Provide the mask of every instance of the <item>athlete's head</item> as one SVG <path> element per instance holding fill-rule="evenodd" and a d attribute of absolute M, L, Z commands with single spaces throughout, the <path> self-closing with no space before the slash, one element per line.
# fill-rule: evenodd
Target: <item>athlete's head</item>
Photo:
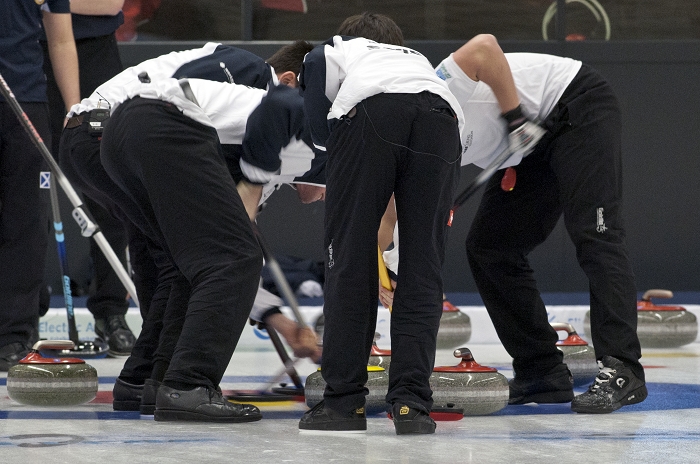
<path fill-rule="evenodd" d="M 301 69 L 305 55 L 313 49 L 313 45 L 307 41 L 299 40 L 287 45 L 283 46 L 266 61 L 269 65 L 273 67 L 280 83 L 296 87 L 297 81 L 297 77 Z"/>
<path fill-rule="evenodd" d="M 404 40 L 402 32 L 398 25 L 390 17 L 380 14 L 364 12 L 363 13 L 349 17 L 343 21 L 338 30 L 336 35 L 341 35 L 357 37 L 363 37 L 379 43 L 390 44 L 404 46 Z"/>

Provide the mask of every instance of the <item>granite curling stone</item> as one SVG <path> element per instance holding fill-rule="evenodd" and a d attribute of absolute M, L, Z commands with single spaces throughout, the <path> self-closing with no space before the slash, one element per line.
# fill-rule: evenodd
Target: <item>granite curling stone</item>
<path fill-rule="evenodd" d="M 29 354 L 8 370 L 7 385 L 8 396 L 13 400 L 22 404 L 36 406 L 66 406 L 77 405 L 89 402 L 95 398 L 98 390 L 98 378 L 96 369 L 81 359 L 75 358 L 44 358 L 39 351 L 43 348 L 50 350 L 60 350 L 71 349 L 74 345 L 73 341 L 53 340 L 42 340 L 35 344 Z"/>
<path fill-rule="evenodd" d="M 652 302 L 652 298 L 673 298 L 673 292 L 666 290 L 651 289 L 645 292 L 641 301 L 637 302 L 638 316 L 638 326 L 637 331 L 641 346 L 651 348 L 662 348 L 677 347 L 691 343 L 696 340 L 698 332 L 698 325 L 696 316 L 682 306 L 668 305 L 656 305 Z"/>
<path fill-rule="evenodd" d="M 468 348 L 459 348 L 454 351 L 454 356 L 462 361 L 457 366 L 442 366 L 434 368 L 430 378 L 430 384 L 433 394 L 434 408 L 461 408 L 465 416 L 487 415 L 501 410 L 508 404 L 509 394 L 508 380 L 494 368 L 480 365 L 476 362 Z"/>
<path fill-rule="evenodd" d="M 437 336 L 437 349 L 453 349 L 465 344 L 469 341 L 471 334 L 471 322 L 469 316 L 461 311 L 444 298 L 443 303 L 443 311 L 441 317 L 440 324 Z"/>
<path fill-rule="evenodd" d="M 574 386 L 583 386 L 592 383 L 599 371 L 594 350 L 588 343 L 579 336 L 572 325 L 567 323 L 552 323 L 551 326 L 558 332 L 562 331 L 567 333 L 567 338 L 556 343 L 558 349 L 564 353 L 563 361 L 568 367 L 573 377 L 574 382 Z"/>
<path fill-rule="evenodd" d="M 388 371 L 381 367 L 368 365 L 367 368 L 368 379 L 366 385 L 369 391 L 366 397 L 365 411 L 367 415 L 379 414 L 387 412 L 387 406 L 385 397 L 388 391 Z M 321 368 L 319 368 L 307 377 L 304 389 L 306 403 L 310 408 L 314 406 L 323 399 L 323 395 L 326 385 L 321 373 Z"/>
<path fill-rule="evenodd" d="M 643 348 L 670 348 L 679 347 L 694 342 L 698 334 L 698 325 L 696 316 L 682 306 L 668 305 L 657 305 L 652 302 L 652 298 L 672 298 L 673 294 L 670 290 L 650 289 L 643 294 L 642 300 L 637 302 L 638 320 L 637 332 L 640 343 Z M 590 338 L 590 310 L 586 315 L 584 320 L 586 335 Z"/>

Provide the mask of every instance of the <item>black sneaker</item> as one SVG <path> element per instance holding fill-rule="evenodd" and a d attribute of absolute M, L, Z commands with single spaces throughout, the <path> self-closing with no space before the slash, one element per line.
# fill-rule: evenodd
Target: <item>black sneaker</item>
<path fill-rule="evenodd" d="M 139 411 L 144 387 L 144 385 L 132 384 L 117 377 L 113 391 L 113 410 L 118 411 Z"/>
<path fill-rule="evenodd" d="M 160 386 L 162 382 L 152 379 L 147 379 L 144 384 L 143 393 L 140 406 L 140 414 L 145 415 L 154 415 L 156 407 L 156 403 L 157 393 Z"/>
<path fill-rule="evenodd" d="M 392 418 L 397 435 L 406 434 L 431 434 L 435 432 L 436 426 L 435 422 L 428 413 L 419 409 L 396 403 L 392 407 Z"/>
<path fill-rule="evenodd" d="M 107 342 L 109 347 L 108 354 L 112 356 L 129 356 L 135 343 L 136 338 L 128 326 L 124 315 L 112 315 L 105 318 L 95 319 L 95 333 L 98 337 Z"/>
<path fill-rule="evenodd" d="M 192 390 L 178 390 L 162 384 L 157 391 L 154 417 L 156 421 L 184 421 L 237 423 L 257 421 L 263 418 L 258 408 L 249 404 L 239 404 L 231 403 L 223 397 L 220 390 L 200 385 Z"/>
<path fill-rule="evenodd" d="M 366 431 L 367 425 L 365 411 L 364 407 L 345 413 L 326 408 L 324 401 L 321 401 L 304 414 L 300 420 L 299 425 L 299 430 L 339 432 L 361 432 Z"/>
<path fill-rule="evenodd" d="M 20 342 L 15 342 L 6 345 L 0 348 L 0 372 L 7 372 L 11 367 L 15 365 L 29 353 L 31 349 L 27 344 Z"/>
<path fill-rule="evenodd" d="M 566 364 L 563 363 L 556 366 L 544 375 L 540 377 L 528 379 L 524 379 L 517 376 L 509 381 L 509 404 L 514 405 L 533 403 L 563 403 L 570 402 L 574 398 L 573 387 L 573 377 Z"/>
<path fill-rule="evenodd" d="M 621 361 L 611 356 L 605 356 L 598 362 L 599 372 L 593 384 L 582 394 L 575 397 L 572 402 L 571 409 L 578 413 L 610 413 L 624 406 L 639 403 L 645 400 L 648 394 L 645 382 L 636 377 L 632 371 Z"/>

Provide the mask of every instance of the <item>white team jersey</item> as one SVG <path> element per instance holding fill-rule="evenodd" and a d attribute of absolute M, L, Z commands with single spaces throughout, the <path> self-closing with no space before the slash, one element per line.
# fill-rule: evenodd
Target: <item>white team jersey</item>
<path fill-rule="evenodd" d="M 197 79 L 189 79 L 190 86 L 196 99 L 210 122 L 205 124 L 213 126 L 217 131 L 221 143 L 240 145 L 244 136 L 248 118 L 253 111 L 260 103 L 267 91 L 241 85 Z M 185 115 L 192 117 L 182 106 Z"/>
<path fill-rule="evenodd" d="M 321 150 L 325 150 L 325 140 L 316 140 L 326 132 L 323 128 L 313 129 L 314 125 L 320 126 L 310 115 L 315 112 L 327 116 L 328 120 L 337 119 L 346 114 L 360 102 L 369 97 L 383 93 L 408 93 L 412 94 L 427 91 L 439 96 L 448 102 L 457 116 L 460 129 L 464 121 L 459 104 L 442 80 L 437 77 L 431 64 L 423 55 L 409 48 L 393 45 L 382 44 L 363 38 L 347 38 L 335 36 L 323 46 L 322 55 L 317 51 L 310 52 L 305 59 L 305 67 L 313 66 L 317 70 L 309 76 L 305 75 L 306 71 L 302 70 L 302 78 L 306 87 L 304 97 L 307 108 L 314 105 L 306 102 L 309 93 L 315 101 L 320 101 L 319 105 L 306 113 L 312 123 L 312 130 L 315 134 L 314 144 Z M 329 110 L 324 101 L 315 99 L 313 94 L 323 92 L 331 105 Z M 323 77 L 325 75 L 325 82 L 318 82 Z"/>
<path fill-rule="evenodd" d="M 462 71 L 450 55 L 436 69 L 437 75 L 444 78 L 450 89 L 459 102 L 464 113 L 465 123 L 462 133 L 463 150 L 462 155 L 462 165 L 473 164 L 483 168 L 508 147 L 508 141 L 506 123 L 501 116 L 501 111 L 495 96 L 490 87 L 482 82 L 475 82 Z M 540 123 L 549 115 L 581 67 L 581 62 L 573 59 L 543 54 L 523 53 L 506 53 L 524 114 L 535 122 Z M 516 154 L 502 167 L 513 166 L 519 164 L 523 156 Z"/>
<path fill-rule="evenodd" d="M 112 112 L 121 103 L 126 100 L 126 91 L 139 81 L 139 74 L 146 73 L 152 82 L 172 77 L 175 72 L 184 65 L 213 54 L 221 44 L 209 42 L 200 48 L 177 52 L 172 52 L 143 62 L 135 66 L 128 68 L 101 85 L 87 98 L 72 107 L 67 116 L 71 117 L 75 115 L 90 111 L 96 108 L 110 108 Z M 273 72 L 273 79 L 277 79 Z"/>
<path fill-rule="evenodd" d="M 138 79 L 120 87 L 121 102 L 131 98 L 137 97 L 162 100 L 171 103 L 176 106 L 189 118 L 216 129 L 222 144 L 241 144 L 249 115 L 257 106 L 267 91 L 241 85 L 217 82 L 199 79 L 188 79 L 189 83 L 199 106 L 187 99 L 177 79 L 171 78 L 166 78 L 149 83 L 142 83 Z"/>
<path fill-rule="evenodd" d="M 328 118 L 339 118 L 347 113 L 362 100 L 380 93 L 417 93 L 428 91 L 444 98 L 455 109 L 459 107 L 458 103 L 444 86 L 442 81 L 435 75 L 429 62 L 424 56 L 404 47 L 382 44 L 363 39 L 345 40 L 336 35 L 333 46 L 326 45 L 324 50 L 327 61 L 336 63 L 337 67 L 326 66 L 327 79 L 326 94 L 333 103 Z M 372 52 L 368 53 L 367 48 L 371 48 Z"/>

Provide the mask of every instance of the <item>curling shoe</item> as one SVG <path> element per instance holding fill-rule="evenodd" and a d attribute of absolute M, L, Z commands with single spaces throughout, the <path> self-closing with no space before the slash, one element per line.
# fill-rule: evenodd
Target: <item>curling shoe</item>
<path fill-rule="evenodd" d="M 598 361 L 599 372 L 593 384 L 582 394 L 575 397 L 572 402 L 571 409 L 578 413 L 610 413 L 624 406 L 639 403 L 645 400 L 648 394 L 645 382 L 636 377 L 632 370 L 621 361 L 611 356 L 605 356 Z"/>
<path fill-rule="evenodd" d="M 129 356 L 135 344 L 136 338 L 131 330 L 128 326 L 124 315 L 111 315 L 105 318 L 96 319 L 94 331 L 96 335 L 108 344 L 108 354 L 115 357 Z"/>
<path fill-rule="evenodd" d="M 435 422 L 428 413 L 422 410 L 398 403 L 392 404 L 392 418 L 397 435 L 408 434 L 430 434 L 435 433 L 436 426 Z"/>
<path fill-rule="evenodd" d="M 154 415 L 156 407 L 156 403 L 157 393 L 160 386 L 162 382 L 152 379 L 146 379 L 143 389 L 143 395 L 141 401 L 139 410 L 141 415 Z"/>
<path fill-rule="evenodd" d="M 531 403 L 563 403 L 570 402 L 574 398 L 573 387 L 573 377 L 566 364 L 561 363 L 542 376 L 533 378 L 522 378 L 517 376 L 509 381 L 509 404 L 516 405 Z"/>
<path fill-rule="evenodd" d="M 345 413 L 325 407 L 325 401 L 322 400 L 302 416 L 299 423 L 299 429 L 303 431 L 360 433 L 366 431 L 367 425 L 365 411 L 364 407 L 353 410 Z"/>
<path fill-rule="evenodd" d="M 22 359 L 30 353 L 31 349 L 26 343 L 18 342 L 10 343 L 0 348 L 0 372 L 8 372 L 11 367 L 17 364 Z"/>
<path fill-rule="evenodd" d="M 157 391 L 154 417 L 155 421 L 184 421 L 236 423 L 257 421 L 263 418 L 258 408 L 249 404 L 237 404 L 230 402 L 224 398 L 220 390 L 204 386 L 199 386 L 191 390 L 179 390 L 161 384 Z"/>
<path fill-rule="evenodd" d="M 141 403 L 144 389 L 144 385 L 141 385 L 129 383 L 117 377 L 113 391 L 113 410 L 118 411 L 138 411 Z"/>

